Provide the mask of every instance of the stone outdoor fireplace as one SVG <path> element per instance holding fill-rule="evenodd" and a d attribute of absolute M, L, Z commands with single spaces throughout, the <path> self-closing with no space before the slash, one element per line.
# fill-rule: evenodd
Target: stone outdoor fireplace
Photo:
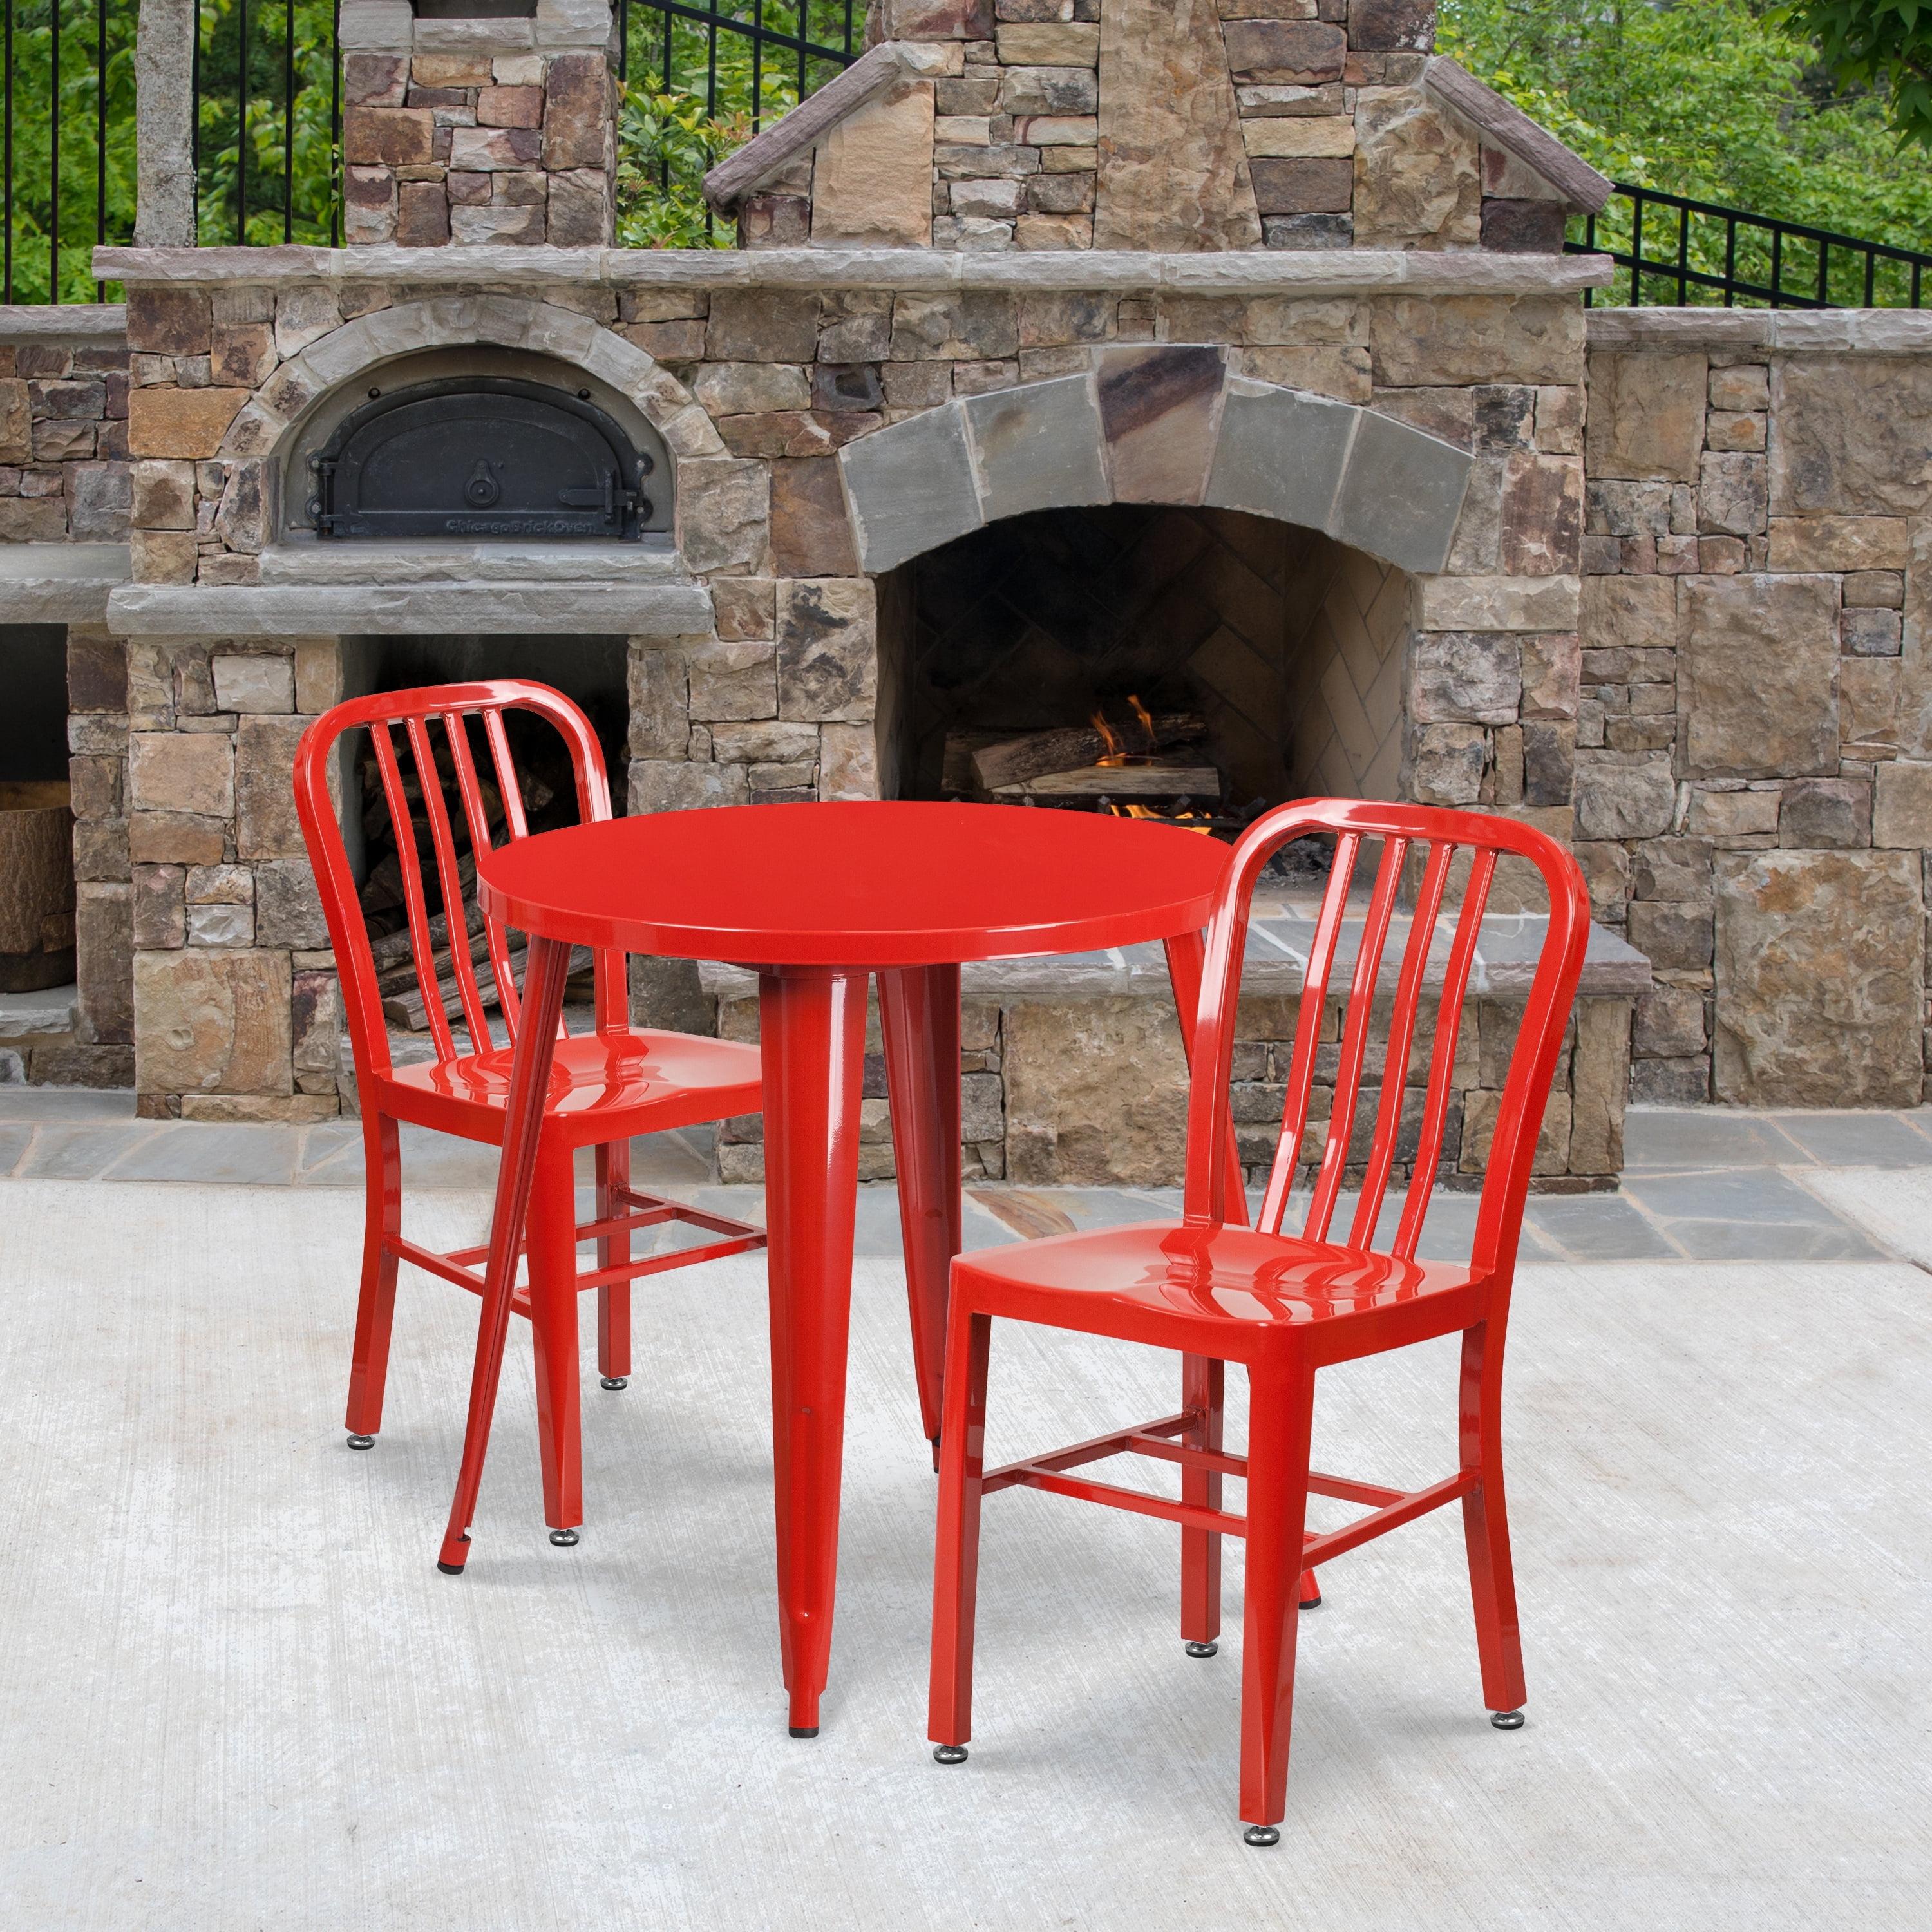
<path fill-rule="evenodd" d="M 1932 847 L 1928 472 L 1910 427 L 1932 409 L 1932 336 L 1919 316 L 1584 310 L 1607 265 L 1558 251 L 1565 212 L 1600 206 L 1608 184 L 1431 47 L 1427 0 L 881 0 L 863 58 L 712 171 L 706 190 L 736 249 L 636 252 L 611 247 L 614 103 L 607 0 L 546 0 L 512 16 L 344 0 L 345 248 L 199 249 L 186 232 L 98 256 L 128 303 L 0 343 L 0 616 L 64 626 L 81 1003 L 71 1038 L 32 1076 L 134 1082 L 148 1115 L 312 1120 L 352 1106 L 330 956 L 287 793 L 293 748 L 308 721 L 346 694 L 416 678 L 514 668 L 590 701 L 630 811 L 812 798 L 1054 794 L 1099 809 L 1094 770 L 1132 772 L 1154 810 L 1202 812 L 1225 834 L 1255 806 L 1309 791 L 1408 798 L 1512 814 L 1573 844 L 1600 926 L 1538 1166 L 1546 1185 L 1602 1186 L 1618 1171 L 1624 1095 L 1813 1105 L 1916 1103 L 1924 1089 L 1924 854 Z M 1024 1180 L 1168 1182 L 1179 1149 L 1182 1062 L 1155 962 L 1126 958 L 1020 964 L 969 979 L 965 1076 L 972 1171 Z M 1266 910 L 1279 961 L 1252 986 L 1237 1071 L 1252 1134 L 1277 1107 L 1298 917 L 1291 878 Z M 1501 1073 L 1480 1052 L 1482 1003 L 1514 998 L 1527 918 L 1504 881 L 1459 1104 L 1473 1162 Z M 740 1032 L 755 1019 L 729 969 L 652 962 L 633 982 L 640 1015 Z M 1052 761 L 1094 716 L 1124 734 L 1139 703 L 1157 727 L 1121 766 Z M 1019 793 L 987 785 L 982 752 L 1032 738 Z M 760 1172 L 754 1122 L 721 1144 L 727 1177 Z M 867 1171 L 890 1171 L 882 1097 L 868 1100 Z M 1145 1092 L 1126 1120 L 1095 1070 Z"/>

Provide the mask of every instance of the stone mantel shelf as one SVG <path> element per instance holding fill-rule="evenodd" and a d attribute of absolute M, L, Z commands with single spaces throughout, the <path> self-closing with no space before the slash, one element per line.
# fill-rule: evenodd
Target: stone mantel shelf
<path fill-rule="evenodd" d="M 442 543 L 432 541 L 292 542 L 269 546 L 260 556 L 261 584 L 414 587 L 437 585 L 508 584 L 626 588 L 642 584 L 694 588 L 668 537 L 655 536 L 638 543 L 614 545 L 602 543 Z"/>
<path fill-rule="evenodd" d="M 1592 308 L 1586 319 L 1591 346 L 1750 351 L 1922 354 L 1932 350 L 1932 310 L 1877 308 L 1803 311 L 1689 308 Z"/>
<path fill-rule="evenodd" d="M 599 634 L 669 638 L 709 632 L 713 621 L 710 593 L 699 584 L 646 580 L 572 581 L 553 580 L 475 583 L 283 584 L 243 587 L 124 584 L 107 600 L 108 626 L 122 635 L 184 637 L 304 637 L 332 634 Z"/>
<path fill-rule="evenodd" d="M 1172 254 L 1106 250 L 975 252 L 914 248 L 804 248 L 740 250 L 370 246 L 338 249 L 290 245 L 262 248 L 97 248 L 93 258 L 96 277 L 137 285 L 344 282 L 412 287 L 583 286 L 893 290 L 910 292 L 1172 290 L 1177 292 L 1306 296 L 1388 293 L 1519 296 L 1564 294 L 1607 284 L 1616 271 L 1608 256 L 1401 250 L 1266 250 Z"/>
<path fill-rule="evenodd" d="M 44 542 L 0 544 L 0 620 L 11 623 L 74 623 L 100 624 L 112 590 L 127 582 L 131 573 L 130 547 L 125 544 Z"/>
<path fill-rule="evenodd" d="M 962 994 L 968 1000 L 1170 996 L 1164 953 L 1157 944 L 1069 956 L 1052 956 L 971 964 L 962 968 Z M 1520 1000 L 1528 990 L 1547 921 L 1538 914 L 1491 913 L 1485 918 L 1468 985 L 1471 996 Z M 1242 980 L 1244 997 L 1287 997 L 1298 994 L 1314 931 L 1312 920 L 1290 914 L 1256 918 L 1251 923 Z M 1580 988 L 1580 998 L 1635 998 L 1652 989 L 1649 961 L 1613 931 L 1592 924 Z M 757 976 L 746 968 L 706 962 L 700 975 L 706 993 L 736 998 L 756 991 Z M 1359 916 L 1344 918 L 1329 981 L 1335 994 L 1347 993 L 1363 926 Z M 1394 993 L 1410 922 L 1400 914 L 1392 920 L 1378 982 L 1379 992 Z M 1439 988 L 1456 916 L 1445 913 L 1439 921 L 1424 976 L 1426 989 Z"/>

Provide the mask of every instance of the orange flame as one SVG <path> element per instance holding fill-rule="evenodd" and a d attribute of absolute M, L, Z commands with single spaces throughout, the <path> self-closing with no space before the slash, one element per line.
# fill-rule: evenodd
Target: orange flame
<path fill-rule="evenodd" d="M 1154 746 L 1156 735 L 1152 717 L 1148 709 L 1136 694 L 1130 694 L 1128 701 L 1147 737 L 1150 748 Z"/>
<path fill-rule="evenodd" d="M 1098 766 L 1123 766 L 1127 760 L 1120 740 L 1108 723 L 1101 711 L 1096 708 L 1089 722 L 1101 736 L 1106 748 L 1104 754 L 1094 761 Z"/>

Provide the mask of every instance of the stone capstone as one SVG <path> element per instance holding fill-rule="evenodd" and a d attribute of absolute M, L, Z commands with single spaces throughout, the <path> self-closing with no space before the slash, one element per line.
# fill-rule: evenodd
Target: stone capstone
<path fill-rule="evenodd" d="M 1917 852 L 1773 850 L 1718 856 L 1714 1077 L 1717 1098 L 1735 1104 L 1778 1106 L 1917 1106 L 1923 1092 L 1924 910 Z"/>

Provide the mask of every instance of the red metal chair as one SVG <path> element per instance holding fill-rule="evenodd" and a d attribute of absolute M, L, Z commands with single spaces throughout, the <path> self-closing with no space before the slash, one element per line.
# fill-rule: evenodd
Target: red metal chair
<path fill-rule="evenodd" d="M 1453 1500 L 1462 1503 L 1484 1694 L 1498 1729 L 1520 1727 L 1525 1690 L 1502 1486 L 1499 1414 L 1504 1329 L 1528 1181 L 1552 1074 L 1574 1000 L 1588 934 L 1587 895 L 1574 860 L 1546 835 L 1497 818 L 1376 803 L 1312 800 L 1271 812 L 1240 839 L 1212 922 L 1192 1049 L 1184 1219 L 1044 1239 L 959 1256 L 952 1273 L 943 1424 L 928 1731 L 940 1762 L 963 1762 L 970 1732 L 971 1662 L 981 1497 L 1022 1484 L 1175 1522 L 1183 1526 L 1182 1634 L 1192 1655 L 1212 1656 L 1220 1625 L 1220 1537 L 1246 1536 L 1240 1808 L 1250 1844 L 1274 1844 L 1285 1806 L 1298 1596 L 1319 1601 L 1303 1573 Z M 1449 1265 L 1415 1259 L 1444 1143 L 1456 1039 L 1485 902 L 1500 854 L 1528 860 L 1546 884 L 1550 915 L 1495 1124 L 1468 1263 Z M 1263 862 L 1289 838 L 1333 832 L 1336 843 L 1306 968 L 1281 1133 L 1256 1228 L 1242 1226 L 1228 1155 L 1231 1063 L 1250 896 Z M 1168 1417 L 988 1472 L 983 1456 L 989 1334 L 995 1316 L 1182 1352 L 1182 1409 Z M 1461 1333 L 1460 1469 L 1413 1492 L 1319 1473 L 1308 1466 L 1315 1376 L 1318 1368 Z M 1352 874 L 1364 838 L 1382 842 L 1346 1006 L 1333 1100 L 1300 1237 L 1281 1232 L 1307 1124 L 1323 1009 Z M 1412 1174 L 1392 1241 L 1372 1245 L 1394 1166 L 1431 946 L 1459 851 L 1468 860 L 1465 896 L 1446 950 Z M 1394 984 L 1371 1140 L 1346 1240 L 1330 1238 L 1351 1151 L 1383 955 L 1405 874 L 1420 862 L 1412 925 Z M 1125 1452 L 1180 1465 L 1183 1497 L 1177 1503 L 1066 1472 Z M 1225 1364 L 1246 1367 L 1252 1396 L 1247 1454 L 1226 1453 L 1222 1438 Z M 1322 1535 L 1304 1528 L 1310 1493 L 1370 1505 L 1370 1514 Z M 1221 1509 L 1226 1478 L 1246 1480 L 1246 1517 Z"/>
<path fill-rule="evenodd" d="M 440 1254 L 402 1236 L 398 1124 L 410 1123 L 478 1142 L 501 1145 L 520 1004 L 507 934 L 494 921 L 482 920 L 479 946 L 510 1044 L 493 1045 L 483 988 L 462 932 L 474 923 L 430 729 L 439 724 L 471 854 L 490 849 L 490 821 L 471 733 L 482 731 L 508 838 L 526 836 L 526 819 L 505 713 L 532 712 L 556 729 L 570 751 L 580 817 L 607 820 L 612 808 L 600 746 L 584 714 L 560 692 L 536 683 L 507 680 L 423 688 L 358 698 L 338 706 L 311 724 L 298 746 L 294 775 L 296 802 L 340 976 L 358 1088 L 368 1171 L 365 1244 L 346 1422 L 352 1448 L 369 1449 L 380 1426 L 398 1262 L 404 1261 L 482 1295 L 485 1246 Z M 595 1031 L 579 1038 L 560 1034 L 526 1224 L 527 1282 L 512 1304 L 532 1324 L 545 1514 L 554 1544 L 574 1545 L 582 1519 L 577 1294 L 597 1288 L 598 1364 L 604 1389 L 622 1390 L 631 1372 L 630 1282 L 664 1270 L 764 1246 L 761 1230 L 634 1190 L 629 1183 L 631 1137 L 760 1111 L 760 1065 L 756 1047 L 630 1026 L 623 955 L 602 950 L 595 956 Z M 368 731 L 398 851 L 412 958 L 436 1058 L 422 1064 L 393 1064 L 371 944 L 330 787 L 338 741 L 358 727 Z M 470 1049 L 459 1052 L 445 1009 L 415 820 L 392 728 L 400 726 L 412 760 L 444 908 L 461 912 L 441 922 Z M 664 1254 L 633 1258 L 632 1235 L 675 1220 L 724 1238 Z M 590 1222 L 577 1222 L 573 1156 L 586 1145 L 596 1148 L 596 1210 Z M 578 1245 L 596 1241 L 596 1267 L 579 1271 Z"/>

